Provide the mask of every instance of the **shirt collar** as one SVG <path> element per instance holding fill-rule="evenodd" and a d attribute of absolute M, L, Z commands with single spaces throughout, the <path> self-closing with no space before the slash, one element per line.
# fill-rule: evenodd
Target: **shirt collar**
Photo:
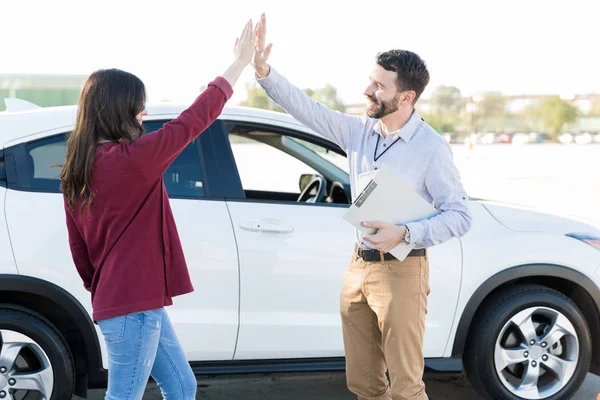
<path fill-rule="evenodd" d="M 407 143 L 411 140 L 422 121 L 421 117 L 415 108 L 410 118 L 408 121 L 403 127 L 396 131 L 388 133 L 388 137 L 393 137 L 395 141 L 396 139 L 401 138 Z M 381 134 L 380 119 L 379 122 L 376 126 L 375 133 L 383 137 L 382 132 Z"/>

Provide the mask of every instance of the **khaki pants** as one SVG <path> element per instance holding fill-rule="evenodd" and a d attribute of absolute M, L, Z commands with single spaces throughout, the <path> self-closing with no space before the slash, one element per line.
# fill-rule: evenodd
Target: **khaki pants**
<path fill-rule="evenodd" d="M 397 260 L 389 261 L 366 262 L 355 253 L 349 268 L 345 275 L 340 300 L 344 343 L 345 349 L 347 382 L 349 390 L 358 396 L 359 400 L 398 400 L 409 399 L 428 400 L 423 379 L 424 361 L 422 348 L 429 290 L 429 266 L 427 257 L 408 257 L 402 262 Z M 389 383 L 386 375 L 386 368 L 389 374 Z"/>

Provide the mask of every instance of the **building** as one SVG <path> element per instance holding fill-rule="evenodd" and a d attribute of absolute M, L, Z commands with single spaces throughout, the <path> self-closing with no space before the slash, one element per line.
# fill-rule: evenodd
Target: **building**
<path fill-rule="evenodd" d="M 0 74 L 0 112 L 5 110 L 4 98 L 19 98 L 36 104 L 43 107 L 67 105 L 76 104 L 82 86 L 87 76 L 83 75 L 55 75 L 33 74 Z"/>

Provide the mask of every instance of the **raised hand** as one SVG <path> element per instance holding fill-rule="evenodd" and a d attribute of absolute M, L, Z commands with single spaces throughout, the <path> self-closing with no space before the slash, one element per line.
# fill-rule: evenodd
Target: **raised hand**
<path fill-rule="evenodd" d="M 234 53 L 236 60 L 245 65 L 249 64 L 254 54 L 254 48 L 255 42 L 253 36 L 253 27 L 252 20 L 249 20 L 245 26 L 239 38 L 237 38 L 235 44 L 234 49 Z"/>
<path fill-rule="evenodd" d="M 268 59 L 272 48 L 272 43 L 266 45 L 267 22 L 265 14 L 263 13 L 259 21 L 256 25 L 254 31 L 254 53 L 252 61 L 253 66 L 260 77 L 264 77 L 268 75 L 269 71 Z"/>

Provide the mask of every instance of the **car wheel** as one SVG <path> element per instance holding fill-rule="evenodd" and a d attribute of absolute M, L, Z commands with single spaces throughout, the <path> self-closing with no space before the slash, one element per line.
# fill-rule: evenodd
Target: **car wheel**
<path fill-rule="evenodd" d="M 44 318 L 29 310 L 1 305 L 0 310 L 0 399 L 37 400 L 71 399 L 73 395 L 74 379 L 74 370 L 72 356 L 61 334 Z"/>
<path fill-rule="evenodd" d="M 531 399 L 568 399 L 578 390 L 586 376 L 591 361 L 591 336 L 583 314 L 574 302 L 560 292 L 543 286 L 526 284 L 511 286 L 492 296 L 478 312 L 468 338 L 464 359 L 466 372 L 474 388 L 485 398 L 498 400 Z"/>

